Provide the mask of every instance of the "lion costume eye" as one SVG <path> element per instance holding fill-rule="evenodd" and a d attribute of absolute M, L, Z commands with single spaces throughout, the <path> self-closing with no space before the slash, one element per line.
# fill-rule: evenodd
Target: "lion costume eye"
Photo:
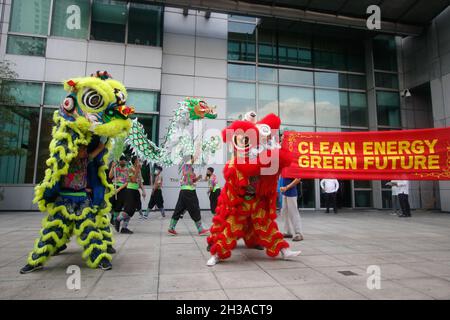
<path fill-rule="evenodd" d="M 103 105 L 103 98 L 96 90 L 92 89 L 87 89 L 84 93 L 82 98 L 83 102 L 84 105 L 90 108 L 94 109 L 98 109 L 102 107 Z"/>
<path fill-rule="evenodd" d="M 243 134 L 235 134 L 233 137 L 233 143 L 235 148 L 239 150 L 245 150 L 250 148 L 250 138 L 247 136 Z"/>

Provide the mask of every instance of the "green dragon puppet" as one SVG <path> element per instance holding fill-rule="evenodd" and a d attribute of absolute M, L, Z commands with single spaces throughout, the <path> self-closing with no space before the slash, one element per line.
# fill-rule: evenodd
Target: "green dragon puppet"
<path fill-rule="evenodd" d="M 64 82 L 64 89 L 70 92 L 52 118 L 55 124 L 49 148 L 50 152 L 44 179 L 35 189 L 35 197 L 34 202 L 38 204 L 40 211 L 48 213 L 43 220 L 40 235 L 28 257 L 27 263 L 19 272 L 26 273 L 40 269 L 49 258 L 65 249 L 72 235 L 76 235 L 78 244 L 83 248 L 83 257 L 90 268 L 100 267 L 105 270 L 111 269 L 111 256 L 108 252 L 108 247 L 112 245 L 112 235 L 109 225 L 108 213 L 111 207 L 109 199 L 114 193 L 113 187 L 107 182 L 106 175 L 108 156 L 111 145 L 111 138 L 127 135 L 132 125 L 128 116 L 134 112 L 133 108 L 125 105 L 127 97 L 126 89 L 120 82 L 113 80 L 107 72 L 98 72 L 90 77 L 74 78 Z"/>
<path fill-rule="evenodd" d="M 139 157 L 142 161 L 159 164 L 168 167 L 174 165 L 181 165 L 194 154 L 198 154 L 197 160 L 197 164 L 204 165 L 208 162 L 209 156 L 213 155 L 219 148 L 220 144 L 220 140 L 219 136 L 213 136 L 209 139 L 205 140 L 203 137 L 203 131 L 201 125 L 201 120 L 205 119 L 214 119 L 218 116 L 214 107 L 208 106 L 206 102 L 200 99 L 187 97 L 182 101 L 178 103 L 178 107 L 170 121 L 167 131 L 162 144 L 158 146 L 148 138 L 142 125 L 135 118 L 130 132 L 124 143 L 129 146 L 134 154 Z"/>

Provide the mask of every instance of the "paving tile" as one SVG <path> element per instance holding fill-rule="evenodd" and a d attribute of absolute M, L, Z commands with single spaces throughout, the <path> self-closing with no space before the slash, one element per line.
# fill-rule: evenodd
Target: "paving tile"
<path fill-rule="evenodd" d="M 159 293 L 163 293 L 181 291 L 211 290 L 221 289 L 219 283 L 215 277 L 212 272 L 206 272 L 204 273 L 196 273 L 174 274 L 161 274 L 159 278 Z"/>
<path fill-rule="evenodd" d="M 347 287 L 361 294 L 371 300 L 389 300 L 393 299 L 400 300 L 426 300 L 432 299 L 432 297 L 416 290 L 407 287 L 397 282 L 402 280 L 391 281 L 387 280 L 382 280 L 380 289 L 369 289 L 366 284 L 362 285 L 348 285 Z"/>
<path fill-rule="evenodd" d="M 225 289 L 227 296 L 232 300 L 297 300 L 297 297 L 291 292 L 287 289 L 281 286 L 277 286 L 273 287 L 249 288 Z"/>
<path fill-rule="evenodd" d="M 228 300 L 227 296 L 223 290 L 216 290 L 204 291 L 198 290 L 196 291 L 178 292 L 160 293 L 158 296 L 158 300 Z"/>
<path fill-rule="evenodd" d="M 267 270 L 267 272 L 281 284 L 284 285 L 297 285 L 313 283 L 323 283 L 334 282 L 330 278 L 310 268 L 299 268 L 295 269 L 283 269 Z"/>
<path fill-rule="evenodd" d="M 157 293 L 158 281 L 158 277 L 154 275 L 132 275 L 130 276 L 126 274 L 122 276 L 110 277 L 101 277 L 89 293 L 88 297 L 104 297 L 105 299 L 112 298 L 116 296 L 135 295 L 151 293 Z"/>
<path fill-rule="evenodd" d="M 360 294 L 339 284 L 335 283 L 320 283 L 318 284 L 306 284 L 294 286 L 287 286 L 299 299 L 304 300 L 363 300 L 368 299 Z"/>
<path fill-rule="evenodd" d="M 443 299 L 447 300 L 450 299 L 450 281 L 438 278 L 427 277 L 425 278 L 405 279 L 395 280 L 395 282 L 407 287 L 423 293 L 436 299 Z"/>
<path fill-rule="evenodd" d="M 222 287 L 226 289 L 235 288 L 251 288 L 264 287 L 275 286 L 279 283 L 270 276 L 270 275 L 265 272 L 261 270 L 252 270 L 248 271 L 237 271 L 215 272 L 215 274 Z"/>

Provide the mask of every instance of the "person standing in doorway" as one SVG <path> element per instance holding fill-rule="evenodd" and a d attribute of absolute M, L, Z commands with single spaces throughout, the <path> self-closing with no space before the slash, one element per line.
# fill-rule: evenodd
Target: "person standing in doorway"
<path fill-rule="evenodd" d="M 326 208 L 326 213 L 329 213 L 329 209 L 331 205 L 332 206 L 336 215 L 337 211 L 337 207 L 336 200 L 337 192 L 339 188 L 339 183 L 337 179 L 322 179 L 320 183 L 320 187 L 324 192 Z"/>
<path fill-rule="evenodd" d="M 399 217 L 411 217 L 409 199 L 409 181 L 407 180 L 393 180 L 392 182 L 393 186 L 395 185 L 398 189 L 398 198 L 400 205 L 400 206 L 402 213 Z"/>
<path fill-rule="evenodd" d="M 284 216 L 285 224 L 285 233 L 283 234 L 285 238 L 292 238 L 292 241 L 299 241 L 303 240 L 303 236 L 301 219 L 298 207 L 297 197 L 298 198 L 297 186 L 300 182 L 300 179 L 296 178 L 282 178 L 280 190 L 282 194 L 282 202 L 281 215 Z"/>
<path fill-rule="evenodd" d="M 191 218 L 195 223 L 199 235 L 207 235 L 210 231 L 204 228 L 201 220 L 201 216 L 199 202 L 195 187 L 197 182 L 202 179 L 202 175 L 198 176 L 194 173 L 193 163 L 195 162 L 194 157 L 191 156 L 191 162 L 182 165 L 182 171 L 181 188 L 176 206 L 172 217 L 170 223 L 168 231 L 169 235 L 177 235 L 175 228 L 179 220 L 183 215 L 186 210 L 187 210 Z"/>

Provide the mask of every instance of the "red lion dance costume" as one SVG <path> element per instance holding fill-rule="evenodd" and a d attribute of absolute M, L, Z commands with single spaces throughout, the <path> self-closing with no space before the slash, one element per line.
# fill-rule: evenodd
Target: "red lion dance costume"
<path fill-rule="evenodd" d="M 211 235 L 207 239 L 212 257 L 207 262 L 207 266 L 213 266 L 221 259 L 225 259 L 231 257 L 231 252 L 236 246 L 238 239 L 243 238 L 247 247 L 252 248 L 259 246 L 265 247 L 267 255 L 275 258 L 281 251 L 284 258 L 298 256 L 300 251 L 291 251 L 288 244 L 283 238 L 275 221 L 276 217 L 277 181 L 282 169 L 290 164 L 290 157 L 288 152 L 280 148 L 273 133 L 278 132 L 280 125 L 280 119 L 274 114 L 269 114 L 257 123 L 255 112 L 250 112 L 245 115 L 245 120 L 238 120 L 222 131 L 223 141 L 232 145 L 233 149 L 233 155 L 224 168 L 225 185 L 220 194 L 216 211 L 210 231 Z"/>

